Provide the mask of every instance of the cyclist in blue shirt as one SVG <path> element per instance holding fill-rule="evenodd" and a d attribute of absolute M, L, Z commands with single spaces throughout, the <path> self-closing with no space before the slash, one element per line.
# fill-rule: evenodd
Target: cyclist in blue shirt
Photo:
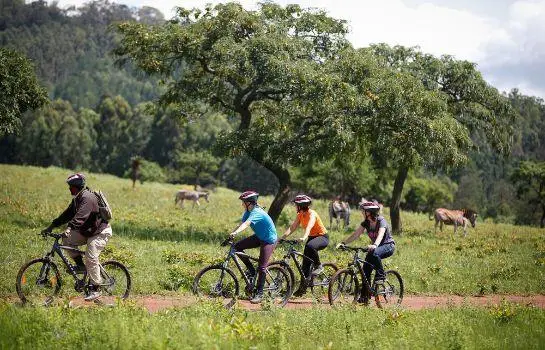
<path fill-rule="evenodd" d="M 276 229 L 272 220 L 268 214 L 261 207 L 257 205 L 258 193 L 253 191 L 246 191 L 239 196 L 245 211 L 242 217 L 242 223 L 229 235 L 233 237 L 250 226 L 254 232 L 254 235 L 243 239 L 235 244 L 236 251 L 242 252 L 247 249 L 260 247 L 260 252 L 258 266 L 257 292 L 254 298 L 249 301 L 252 303 L 260 303 L 263 297 L 263 292 L 265 281 L 265 271 L 276 245 L 277 237 Z M 245 257 L 240 257 L 245 265 L 250 276 L 255 277 L 256 271 L 249 258 Z"/>

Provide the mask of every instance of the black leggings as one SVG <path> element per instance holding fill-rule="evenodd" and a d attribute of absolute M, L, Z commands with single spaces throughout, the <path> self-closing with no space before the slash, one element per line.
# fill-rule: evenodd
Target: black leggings
<path fill-rule="evenodd" d="M 320 264 L 320 260 L 319 256 L 318 251 L 323 249 L 327 247 L 329 243 L 329 239 L 327 234 L 325 235 L 309 237 L 305 246 L 304 251 L 304 255 L 311 259 L 314 263 L 315 268 Z M 305 276 L 308 277 L 310 276 L 311 261 L 307 258 L 303 258 L 302 270 Z"/>
<path fill-rule="evenodd" d="M 248 249 L 260 247 L 260 252 L 258 266 L 258 271 L 257 290 L 258 294 L 262 293 L 264 288 L 265 280 L 265 271 L 268 265 L 269 260 L 275 248 L 276 243 L 270 244 L 260 240 L 255 234 L 237 242 L 234 247 L 237 252 L 242 252 L 246 249 Z M 255 275 L 255 268 L 252 263 L 248 257 L 240 257 L 240 258 L 251 273 Z"/>

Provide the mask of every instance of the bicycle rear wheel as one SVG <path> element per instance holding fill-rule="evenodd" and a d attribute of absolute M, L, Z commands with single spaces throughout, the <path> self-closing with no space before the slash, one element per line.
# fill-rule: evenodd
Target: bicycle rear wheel
<path fill-rule="evenodd" d="M 214 299 L 221 299 L 224 306 L 228 307 L 232 307 L 236 301 L 239 291 L 239 283 L 233 271 L 220 265 L 213 265 L 205 268 L 196 275 L 193 285 L 193 292 L 196 296 Z"/>
<path fill-rule="evenodd" d="M 282 307 L 286 304 L 291 296 L 292 292 L 292 287 L 289 275 L 284 268 L 274 265 L 276 266 L 269 266 L 266 271 L 265 281 L 265 285 L 263 290 L 265 298 L 271 300 L 273 304 Z"/>
<path fill-rule="evenodd" d="M 337 271 L 332 277 L 329 284 L 328 293 L 328 300 L 331 305 L 339 305 L 352 303 L 356 302 L 359 291 L 359 283 L 356 274 L 350 269 L 343 269 Z"/>
<path fill-rule="evenodd" d="M 394 270 L 385 271 L 386 277 L 383 284 L 374 284 L 375 302 L 379 308 L 391 308 L 399 306 L 401 303 L 403 298 L 404 288 L 403 280 L 398 272 Z"/>
<path fill-rule="evenodd" d="M 328 296 L 329 284 L 332 277 L 338 269 L 336 265 L 332 263 L 323 263 L 322 265 L 324 269 L 319 275 L 313 276 L 310 282 L 310 287 L 313 295 L 316 300 L 321 303 L 324 303 L 328 301 Z"/>
<path fill-rule="evenodd" d="M 61 286 L 61 281 L 58 269 L 54 263 L 43 258 L 39 258 L 30 261 L 21 267 L 18 273 L 16 281 L 16 291 L 23 304 L 40 305 L 50 305 L 60 290 Z"/>
<path fill-rule="evenodd" d="M 101 275 L 103 279 L 101 286 L 102 291 L 109 296 L 122 299 L 128 298 L 132 283 L 130 274 L 127 268 L 122 263 L 115 261 L 107 261 L 102 264 Z"/>

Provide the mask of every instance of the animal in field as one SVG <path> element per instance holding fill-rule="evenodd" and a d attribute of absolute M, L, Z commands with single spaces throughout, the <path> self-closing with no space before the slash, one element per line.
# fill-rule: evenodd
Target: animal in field
<path fill-rule="evenodd" d="M 454 225 L 454 233 L 455 235 L 458 227 L 459 226 L 463 227 L 464 236 L 468 235 L 467 234 L 467 228 L 469 223 L 474 228 L 476 225 L 476 219 L 478 215 L 475 211 L 467 209 L 457 210 L 451 210 L 443 208 L 439 208 L 435 210 L 433 219 L 430 215 L 430 220 L 435 219 L 435 234 L 437 231 L 437 226 L 439 225 L 442 232 L 443 224 L 448 225 Z"/>
<path fill-rule="evenodd" d="M 176 193 L 175 198 L 175 205 L 177 205 L 179 201 L 180 203 L 180 207 L 183 208 L 184 199 L 185 200 L 192 200 L 193 202 L 193 208 L 195 205 L 200 206 L 199 200 L 200 198 L 204 198 L 207 202 L 209 202 L 208 198 L 209 194 L 208 192 L 198 191 L 184 190 L 180 190 Z"/>
<path fill-rule="evenodd" d="M 340 228 L 339 227 L 339 220 L 342 220 L 343 224 L 343 228 L 345 228 L 349 225 L 350 215 L 350 207 L 348 203 L 337 199 L 329 203 L 329 208 L 330 228 L 332 228 L 332 222 L 334 218 L 336 222 L 336 229 Z"/>

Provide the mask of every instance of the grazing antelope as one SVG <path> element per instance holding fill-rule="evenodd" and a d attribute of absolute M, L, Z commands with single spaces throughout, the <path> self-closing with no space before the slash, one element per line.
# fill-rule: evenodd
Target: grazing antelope
<path fill-rule="evenodd" d="M 334 218 L 336 221 L 336 229 L 340 228 L 339 227 L 339 219 L 343 220 L 343 228 L 345 228 L 349 225 L 350 213 L 350 207 L 348 203 L 337 199 L 329 203 L 329 208 L 330 228 L 332 228 L 332 222 Z"/>
<path fill-rule="evenodd" d="M 183 204 L 184 200 L 192 200 L 193 202 L 193 206 L 194 208 L 195 204 L 200 207 L 199 198 L 205 197 L 206 202 L 209 202 L 208 198 L 209 194 L 208 192 L 195 191 L 187 190 L 180 190 L 176 193 L 175 200 L 175 205 L 177 205 L 179 201 L 180 203 L 180 207 L 183 208 Z"/>
<path fill-rule="evenodd" d="M 454 233 L 455 235 L 458 227 L 459 226 L 463 227 L 464 236 L 468 235 L 467 234 L 467 229 L 469 222 L 473 228 L 476 226 L 476 219 L 478 215 L 475 211 L 466 209 L 458 210 L 451 210 L 443 208 L 439 208 L 434 211 L 435 227 L 435 232 L 436 234 L 438 224 L 442 232 L 443 224 L 448 225 L 454 225 Z M 431 215 L 429 220 L 432 220 Z"/>

